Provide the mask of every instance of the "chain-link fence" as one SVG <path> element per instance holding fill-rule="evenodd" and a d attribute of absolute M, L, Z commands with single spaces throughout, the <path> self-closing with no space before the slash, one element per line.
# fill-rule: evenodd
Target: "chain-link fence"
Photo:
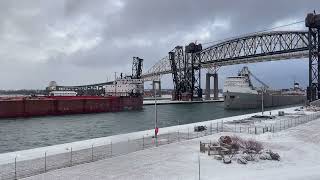
<path fill-rule="evenodd" d="M 143 136 L 139 138 L 132 139 L 128 138 L 127 140 L 119 142 L 107 142 L 103 145 L 96 146 L 93 144 L 89 147 L 76 151 L 71 147 L 67 147 L 64 153 L 56 154 L 52 154 L 48 151 L 43 153 L 40 158 L 30 160 L 20 161 L 18 156 L 10 162 L 6 164 L 0 165 L 0 179 L 18 179 L 42 173 L 53 170 L 76 165 L 127 154 L 133 152 L 176 142 L 183 141 L 222 132 L 231 132 L 255 134 L 259 134 L 269 132 L 276 132 L 305 123 L 320 118 L 320 113 L 312 113 L 314 114 L 300 116 L 292 115 L 287 115 L 280 118 L 250 121 L 232 121 L 228 122 L 218 121 L 213 121 L 209 123 L 206 122 L 203 126 L 205 128 L 201 129 L 190 126 L 186 128 L 176 129 L 171 131 L 163 132 L 158 135 L 157 140 L 152 136 Z"/>

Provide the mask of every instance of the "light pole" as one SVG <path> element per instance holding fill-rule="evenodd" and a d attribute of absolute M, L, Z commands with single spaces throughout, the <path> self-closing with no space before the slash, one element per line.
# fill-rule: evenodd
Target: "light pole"
<path fill-rule="evenodd" d="M 155 122 L 155 130 L 154 134 L 155 132 L 154 138 L 155 136 L 155 143 L 157 147 L 158 144 L 157 135 L 158 131 L 157 120 L 158 122 L 157 117 L 157 103 L 156 90 L 156 86 L 154 82 L 154 80 L 152 84 L 154 91 L 154 99 L 155 105 L 154 103 Z"/>
<path fill-rule="evenodd" d="M 262 116 L 264 113 L 264 86 L 261 90 L 261 100 L 262 100 L 261 104 Z"/>

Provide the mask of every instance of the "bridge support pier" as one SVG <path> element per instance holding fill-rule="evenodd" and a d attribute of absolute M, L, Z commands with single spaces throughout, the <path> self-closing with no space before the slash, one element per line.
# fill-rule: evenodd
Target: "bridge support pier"
<path fill-rule="evenodd" d="M 214 99 L 217 100 L 218 98 L 218 74 L 216 73 L 206 73 L 206 83 L 205 98 L 206 100 L 210 100 L 210 78 L 213 77 L 214 93 Z"/>
<path fill-rule="evenodd" d="M 161 97 L 161 81 L 159 80 L 153 80 L 152 82 L 152 86 L 153 92 L 156 91 L 156 95 L 159 97 Z M 157 87 L 158 84 L 158 89 Z"/>

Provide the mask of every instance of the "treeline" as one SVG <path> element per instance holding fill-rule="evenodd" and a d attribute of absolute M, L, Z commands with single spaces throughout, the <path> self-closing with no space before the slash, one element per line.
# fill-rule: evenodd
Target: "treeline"
<path fill-rule="evenodd" d="M 0 95 L 36 95 L 45 94 L 48 92 L 45 90 L 34 90 L 26 89 L 22 89 L 20 90 L 0 90 Z"/>

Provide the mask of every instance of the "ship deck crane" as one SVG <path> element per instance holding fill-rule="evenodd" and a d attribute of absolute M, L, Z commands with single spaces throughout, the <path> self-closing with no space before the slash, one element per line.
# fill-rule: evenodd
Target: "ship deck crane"
<path fill-rule="evenodd" d="M 252 88 L 253 86 L 250 80 L 250 76 L 251 76 L 257 81 L 261 84 L 263 85 L 263 89 L 267 89 L 270 87 L 258 78 L 249 70 L 247 66 L 244 66 L 239 73 L 240 76 L 247 76 L 249 80 L 249 84 Z"/>
<path fill-rule="evenodd" d="M 251 76 L 257 81 L 261 84 L 263 85 L 264 89 L 269 89 L 269 86 L 262 81 L 258 78 L 250 71 L 248 71 Z"/>
<path fill-rule="evenodd" d="M 261 111 L 263 117 L 264 111 L 264 92 L 270 87 L 258 78 L 250 71 L 249 71 L 248 67 L 244 67 L 242 71 L 244 70 L 247 74 L 251 75 L 253 78 L 261 84 L 264 86 L 262 87 L 261 88 Z"/>

